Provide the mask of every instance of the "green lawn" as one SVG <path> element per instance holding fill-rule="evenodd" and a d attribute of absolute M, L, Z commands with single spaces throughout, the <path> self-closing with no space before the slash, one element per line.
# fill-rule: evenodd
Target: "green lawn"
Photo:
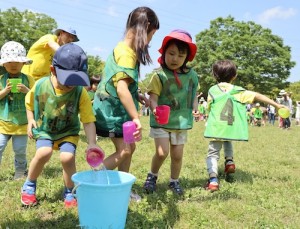
<path fill-rule="evenodd" d="M 249 127 L 250 138 L 249 142 L 234 142 L 235 161 L 237 169 L 231 182 L 225 182 L 224 174 L 220 174 L 220 191 L 212 193 L 206 191 L 203 187 L 207 179 L 205 160 L 209 141 L 203 138 L 204 123 L 199 121 L 189 133 L 188 142 L 185 147 L 184 161 L 181 176 L 181 183 L 186 192 L 184 198 L 176 198 L 167 187 L 170 171 L 168 157 L 161 169 L 158 181 L 158 189 L 156 193 L 148 195 L 144 194 L 142 187 L 147 174 L 150 168 L 151 159 L 154 152 L 154 141 L 149 136 L 148 117 L 141 117 L 144 128 L 142 141 L 137 144 L 137 149 L 133 157 L 131 172 L 137 179 L 132 188 L 143 197 L 141 203 L 130 203 L 127 217 L 126 228 L 174 228 L 178 229 L 187 228 L 300 228 L 300 127 L 292 126 L 291 130 L 281 130 L 277 126 Z M 68 210 L 64 209 L 61 195 L 63 186 L 61 167 L 56 152 L 38 180 L 37 196 L 40 202 L 39 206 L 32 208 L 22 208 L 20 201 L 20 189 L 24 180 L 13 181 L 13 155 L 10 142 L 5 150 L 0 171 L 0 228 L 78 228 L 79 223 L 77 209 Z M 84 158 L 85 143 L 80 143 L 77 155 L 77 171 L 90 170 Z M 112 143 L 107 139 L 101 139 L 97 142 L 105 151 L 107 155 L 113 151 Z M 32 158 L 35 152 L 34 142 L 29 140 L 28 149 L 28 160 Z M 220 172 L 224 170 L 223 158 L 219 164 Z"/>

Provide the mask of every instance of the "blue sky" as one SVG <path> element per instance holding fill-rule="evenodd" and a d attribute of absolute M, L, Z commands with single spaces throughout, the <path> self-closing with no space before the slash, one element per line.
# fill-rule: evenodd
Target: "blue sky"
<path fill-rule="evenodd" d="M 160 21 L 161 27 L 154 36 L 151 43 L 150 54 L 153 61 L 153 65 L 146 67 L 142 67 L 142 76 L 152 71 L 152 69 L 158 67 L 157 60 L 159 56 L 158 50 L 165 35 L 174 29 L 184 29 L 191 33 L 195 40 L 195 35 L 210 27 L 210 21 L 218 17 L 226 17 L 230 15 L 234 17 L 236 21 L 252 21 L 272 30 L 272 33 L 281 37 L 284 41 L 284 45 L 290 46 L 292 51 L 292 60 L 298 64 L 291 70 L 290 82 L 300 81 L 300 57 L 299 32 L 295 32 L 299 29 L 300 15 L 300 1 L 294 0 L 204 0 L 109 0 L 0 0 L 0 7 L 1 11 L 14 7 L 21 11 L 28 9 L 34 12 L 47 14 L 56 20 L 59 27 L 64 26 L 70 26 L 76 29 L 80 41 L 78 43 L 89 55 L 99 55 L 104 62 L 108 55 L 112 50 L 118 41 L 122 40 L 128 14 L 135 8 L 139 6 L 148 6 L 156 12 Z"/>

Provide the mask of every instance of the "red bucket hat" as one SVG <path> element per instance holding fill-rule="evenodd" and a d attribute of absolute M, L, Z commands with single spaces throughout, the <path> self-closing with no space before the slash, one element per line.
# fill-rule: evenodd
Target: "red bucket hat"
<path fill-rule="evenodd" d="M 188 57 L 188 61 L 192 61 L 194 58 L 196 54 L 197 50 L 197 45 L 192 42 L 192 38 L 190 34 L 187 32 L 183 30 L 177 29 L 178 30 L 173 30 L 170 34 L 166 36 L 163 40 L 161 48 L 158 50 L 162 55 L 163 53 L 166 45 L 170 40 L 175 39 L 180 40 L 188 44 L 189 46 L 190 52 Z"/>

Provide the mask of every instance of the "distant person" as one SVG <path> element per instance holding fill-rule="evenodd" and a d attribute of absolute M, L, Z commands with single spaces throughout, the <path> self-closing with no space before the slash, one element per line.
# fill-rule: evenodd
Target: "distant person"
<path fill-rule="evenodd" d="M 168 186 L 175 194 L 180 195 L 185 194 L 181 186 L 179 180 L 182 164 L 184 150 L 184 146 L 187 141 L 187 131 L 193 127 L 194 116 L 199 116 L 198 105 L 198 99 L 196 94 L 199 88 L 198 76 L 196 72 L 187 66 L 187 62 L 192 61 L 196 55 L 197 47 L 192 41 L 191 35 L 187 32 L 183 30 L 174 30 L 164 38 L 160 50 L 161 56 L 159 60 L 161 67 L 152 77 L 148 89 L 150 96 L 150 108 L 152 112 L 150 114 L 150 137 L 154 138 L 155 146 L 155 152 L 152 158 L 151 166 L 144 185 L 144 190 L 148 193 L 156 192 L 156 182 L 158 178 L 160 168 L 169 154 L 171 159 L 170 178 Z M 168 124 L 164 125 L 160 125 L 156 120 L 156 110 L 158 105 L 166 105 L 170 106 L 170 115 Z"/>
<path fill-rule="evenodd" d="M 296 122 L 296 126 L 299 126 L 300 124 L 300 101 L 296 101 L 296 109 L 295 116 Z"/>
<path fill-rule="evenodd" d="M 90 79 L 90 86 L 88 87 L 87 88 L 89 96 L 90 96 L 91 102 L 93 102 L 95 93 L 99 84 L 101 80 L 101 76 L 99 75 L 93 75 Z"/>
<path fill-rule="evenodd" d="M 139 102 L 148 106 L 148 102 L 144 95 L 138 93 L 138 85 L 140 64 L 146 65 L 152 62 L 148 50 L 152 37 L 159 28 L 159 21 L 157 16 L 153 10 L 147 7 L 138 7 L 129 14 L 126 25 L 125 36 L 123 41 L 119 42 L 111 53 L 106 61 L 102 79 L 99 85 L 94 99 L 93 108 L 96 115 L 96 127 L 98 136 L 109 137 L 113 143 L 115 148 L 112 154 L 104 160 L 104 164 L 107 169 L 113 169 L 118 168 L 119 171 L 129 172 L 130 169 L 131 159 L 136 147 L 135 143 L 127 144 L 124 143 L 122 125 L 127 121 L 133 121 L 136 125 L 136 131 L 134 135 L 136 139 L 141 138 L 142 128 L 139 116 Z M 131 200 L 136 201 L 140 201 L 141 197 L 137 194 L 131 191 Z"/>
<path fill-rule="evenodd" d="M 260 127 L 262 123 L 263 113 L 263 111 L 261 109 L 260 103 L 256 103 L 254 108 L 253 109 L 254 124 L 255 126 L 259 126 Z"/>
<path fill-rule="evenodd" d="M 292 102 L 289 96 L 288 97 L 288 93 L 284 90 L 281 90 L 279 94 L 281 96 L 283 96 L 279 99 L 279 103 L 284 105 L 285 106 L 289 109 L 291 115 L 292 109 Z M 284 129 L 289 130 L 291 126 L 291 118 L 290 116 L 286 118 L 282 118 L 282 124 L 281 128 Z"/>
<path fill-rule="evenodd" d="M 274 106 L 270 105 L 268 105 L 268 118 L 269 124 L 273 125 L 274 127 L 275 121 L 276 110 Z"/>
<path fill-rule="evenodd" d="M 43 36 L 34 43 L 29 50 L 27 57 L 33 60 L 33 63 L 30 65 L 25 65 L 22 69 L 23 73 L 32 77 L 37 81 L 39 79 L 50 74 L 50 66 L 52 62 L 53 55 L 60 46 L 71 42 L 75 42 L 79 41 L 75 30 L 71 28 L 60 28 L 55 30 L 54 34 L 48 34 Z"/>
<path fill-rule="evenodd" d="M 87 92 L 83 87 L 90 84 L 87 72 L 87 57 L 82 49 L 76 45 L 72 43 L 61 46 L 54 55 L 51 67 L 51 76 L 40 79 L 28 93 L 26 96 L 26 104 L 28 123 L 28 137 L 36 139 L 36 153 L 31 162 L 29 167 L 28 176 L 22 188 L 21 199 L 22 204 L 26 206 L 37 205 L 36 192 L 37 180 L 45 165 L 50 159 L 53 154 L 53 150 L 60 150 L 59 155 L 63 170 L 64 190 L 64 204 L 66 208 L 77 206 L 77 202 L 72 193 L 74 186 L 71 176 L 76 173 L 76 169 L 75 158 L 77 145 L 79 141 L 79 134 L 81 126 L 80 121 L 83 125 L 84 131 L 87 138 L 88 146 L 87 150 L 91 148 L 99 148 L 96 144 L 95 116 L 93 114 L 91 102 Z"/>
<path fill-rule="evenodd" d="M 201 121 L 205 121 L 206 119 L 206 106 L 207 104 L 204 98 L 205 97 L 201 97 L 199 101 L 198 109 L 199 113 L 199 120 Z"/>
<path fill-rule="evenodd" d="M 229 60 L 221 60 L 215 62 L 212 67 L 213 76 L 218 83 L 210 88 L 208 94 L 208 106 L 209 114 L 206 128 L 203 136 L 210 139 L 208 153 L 206 161 L 209 178 L 206 186 L 207 190 L 214 191 L 219 190 L 218 169 L 218 162 L 220 158 L 220 151 L 224 145 L 225 163 L 225 174 L 234 173 L 236 168 L 233 158 L 233 152 L 232 141 L 248 141 L 248 127 L 246 113 L 246 108 L 245 104 L 257 101 L 272 105 L 278 109 L 285 106 L 277 103 L 265 96 L 256 92 L 245 90 L 244 88 L 231 84 L 237 76 L 237 69 L 235 64 Z"/>
<path fill-rule="evenodd" d="M 12 146 L 14 153 L 14 164 L 15 170 L 14 179 L 25 177 L 27 166 L 26 152 L 27 146 L 27 123 L 25 104 L 25 96 L 30 89 L 34 84 L 34 79 L 31 77 L 21 73 L 22 66 L 32 64 L 32 60 L 26 57 L 26 51 L 23 45 L 14 41 L 9 41 L 2 46 L 0 54 L 0 66 L 4 67 L 6 71 L 3 75 L 0 76 L 0 165 L 1 163 L 2 156 L 9 140 L 12 139 Z M 13 85 L 11 81 L 18 78 L 20 82 L 16 86 L 17 90 L 13 90 Z"/>

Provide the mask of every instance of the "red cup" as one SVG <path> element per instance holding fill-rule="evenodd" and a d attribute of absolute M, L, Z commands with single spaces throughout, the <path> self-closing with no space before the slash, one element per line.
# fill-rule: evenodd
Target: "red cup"
<path fill-rule="evenodd" d="M 136 124 L 132 121 L 128 121 L 124 123 L 123 124 L 123 138 L 125 143 L 134 143 L 136 141 L 134 137 L 133 133 L 136 132 Z"/>
<path fill-rule="evenodd" d="M 90 148 L 90 149 L 86 151 L 86 158 L 87 162 L 90 166 L 94 168 L 99 166 L 103 161 L 105 156 L 104 152 L 97 148 Z"/>
<path fill-rule="evenodd" d="M 163 125 L 168 124 L 170 112 L 170 107 L 166 105 L 161 105 L 156 107 L 156 116 L 157 116 L 156 120 L 158 124 Z"/>

